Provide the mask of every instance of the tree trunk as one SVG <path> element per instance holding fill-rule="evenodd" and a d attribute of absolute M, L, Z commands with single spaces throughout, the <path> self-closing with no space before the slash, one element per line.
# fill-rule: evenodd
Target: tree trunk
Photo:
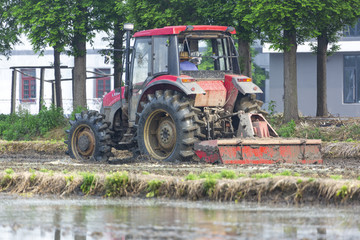
<path fill-rule="evenodd" d="M 297 49 L 296 36 L 296 31 L 289 31 L 285 30 L 284 35 L 289 41 L 290 46 L 284 50 L 284 122 L 288 122 L 292 120 L 299 120 L 298 109 L 297 85 L 297 76 L 296 53 Z"/>
<path fill-rule="evenodd" d="M 245 41 L 239 38 L 238 41 L 238 48 L 240 59 L 240 65 L 241 73 L 249 77 L 252 77 L 251 60 L 250 45 L 248 41 Z"/>
<path fill-rule="evenodd" d="M 82 34 L 76 34 L 74 37 L 74 41 L 73 46 L 75 50 L 74 61 L 74 72 L 73 87 L 74 85 L 73 94 L 73 108 L 75 109 L 80 106 L 86 108 L 87 104 L 86 103 L 86 41 Z"/>
<path fill-rule="evenodd" d="M 123 49 L 123 38 L 124 32 L 120 27 L 118 23 L 115 27 L 114 32 L 114 79 L 114 88 L 120 88 L 122 84 L 120 81 L 122 80 L 121 75 L 123 71 L 122 66 L 122 60 L 123 52 L 118 50 Z"/>
<path fill-rule="evenodd" d="M 56 107 L 61 107 L 62 109 L 62 95 L 61 82 L 61 78 L 60 59 L 60 52 L 56 50 L 58 49 L 55 46 L 54 49 L 54 65 L 55 89 L 56 103 Z"/>
<path fill-rule="evenodd" d="M 317 105 L 316 116 L 323 117 L 324 117 L 328 116 L 327 103 L 327 90 L 326 71 L 327 51 L 328 41 L 326 37 L 322 33 L 317 39 L 318 44 L 317 45 L 318 49 L 317 50 Z"/>

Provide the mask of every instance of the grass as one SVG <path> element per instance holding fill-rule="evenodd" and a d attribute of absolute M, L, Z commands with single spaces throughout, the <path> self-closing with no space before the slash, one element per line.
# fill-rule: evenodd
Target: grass
<path fill-rule="evenodd" d="M 150 180 L 148 183 L 147 189 L 148 193 L 146 195 L 147 198 L 155 197 L 159 195 L 159 190 L 161 186 L 164 182 L 165 181 L 155 179 L 154 180 Z"/>
<path fill-rule="evenodd" d="M 125 170 L 124 172 L 116 172 L 111 174 L 106 177 L 105 186 L 106 192 L 106 196 L 111 197 L 118 196 L 122 196 L 128 184 L 129 178 L 128 174 Z"/>
<path fill-rule="evenodd" d="M 89 194 L 92 189 L 95 185 L 95 175 L 94 173 L 84 172 L 79 174 L 83 177 L 83 182 L 80 188 L 84 194 Z"/>

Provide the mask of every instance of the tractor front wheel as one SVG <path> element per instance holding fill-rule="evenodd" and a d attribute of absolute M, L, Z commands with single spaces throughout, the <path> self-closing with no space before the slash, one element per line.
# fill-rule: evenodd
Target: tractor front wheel
<path fill-rule="evenodd" d="M 76 114 L 75 117 L 76 120 L 70 122 L 71 128 L 67 132 L 69 133 L 68 137 L 68 141 L 64 142 L 68 144 L 68 152 L 67 152 L 70 156 L 72 158 L 80 160 L 89 160 L 104 161 L 108 160 L 111 154 L 111 140 L 110 132 L 108 129 L 108 124 L 106 124 L 102 115 L 95 111 L 85 111 L 80 114 Z"/>
<path fill-rule="evenodd" d="M 148 102 L 144 104 L 143 110 L 140 114 L 138 124 L 138 130 L 137 134 L 138 138 L 138 145 L 141 153 L 150 155 L 153 159 L 166 161 L 183 160 L 190 159 L 194 154 L 193 149 L 193 145 L 197 140 L 194 135 L 196 130 L 193 119 L 195 115 L 191 110 L 190 101 L 179 93 L 168 90 L 165 91 L 159 90 L 154 94 L 150 94 L 147 96 Z"/>

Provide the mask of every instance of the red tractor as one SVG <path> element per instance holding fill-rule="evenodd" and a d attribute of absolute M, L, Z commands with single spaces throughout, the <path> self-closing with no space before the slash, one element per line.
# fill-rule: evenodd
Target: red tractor
<path fill-rule="evenodd" d="M 130 29 L 127 30 L 125 72 L 125 86 L 111 91 L 104 97 L 101 112 L 89 111 L 77 114 L 75 121 L 70 121 L 71 127 L 68 140 L 68 153 L 72 158 L 88 160 L 108 160 L 111 155 L 111 148 L 119 149 L 134 149 L 157 160 L 170 161 L 191 159 L 195 154 L 207 162 L 240 163 L 263 163 L 280 161 L 299 161 L 322 162 L 318 142 L 305 142 L 289 143 L 284 140 L 268 143 L 278 136 L 261 114 L 262 102 L 256 99 L 256 94 L 263 92 L 251 79 L 240 74 L 239 58 L 231 35 L 235 33 L 234 28 L 223 26 L 200 26 L 173 26 L 137 32 L 133 35 L 135 39 L 134 46 L 130 47 Z M 296 148 L 299 155 L 290 160 L 288 154 L 283 157 L 281 147 L 290 147 L 292 152 Z M 256 153 L 261 147 L 265 148 L 260 154 Z M 255 139 L 249 144 L 245 143 L 250 138 Z M 253 150 L 245 150 L 247 145 Z"/>

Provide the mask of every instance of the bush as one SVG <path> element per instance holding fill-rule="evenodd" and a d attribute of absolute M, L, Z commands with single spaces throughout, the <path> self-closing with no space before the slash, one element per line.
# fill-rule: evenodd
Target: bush
<path fill-rule="evenodd" d="M 0 115 L 0 138 L 11 141 L 12 140 L 30 140 L 36 137 L 41 136 L 45 134 L 50 130 L 60 126 L 65 126 L 65 119 L 63 114 L 63 110 L 52 105 L 50 108 L 43 106 L 42 110 L 37 115 L 33 115 L 26 111 L 22 110 L 15 114 L 5 115 L 4 114 Z"/>

